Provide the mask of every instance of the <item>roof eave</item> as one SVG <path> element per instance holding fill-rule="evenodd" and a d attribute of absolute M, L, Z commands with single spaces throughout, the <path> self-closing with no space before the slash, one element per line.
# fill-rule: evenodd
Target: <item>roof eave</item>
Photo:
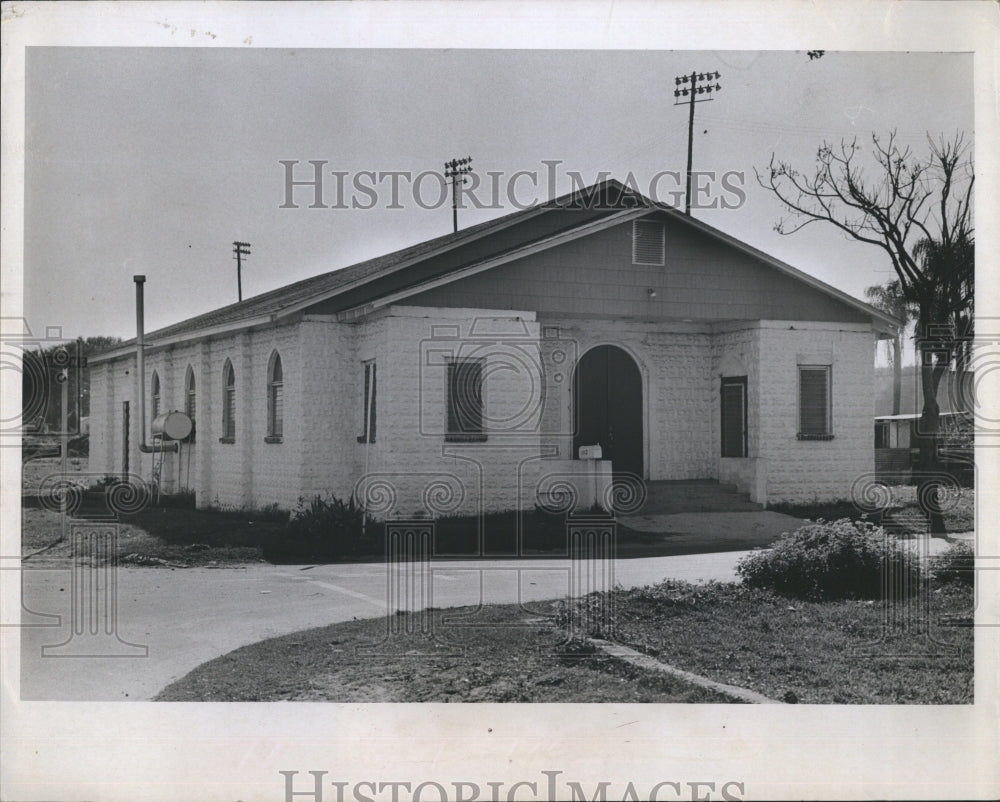
<path fill-rule="evenodd" d="M 272 315 L 265 315 L 218 326 L 184 332 L 163 338 L 145 342 L 145 350 L 152 350 L 194 340 L 198 340 L 226 334 L 234 333 L 243 330 L 273 323 L 276 318 Z M 95 364 L 110 361 L 135 354 L 137 344 L 133 340 L 130 344 L 89 357 L 88 364 Z"/>

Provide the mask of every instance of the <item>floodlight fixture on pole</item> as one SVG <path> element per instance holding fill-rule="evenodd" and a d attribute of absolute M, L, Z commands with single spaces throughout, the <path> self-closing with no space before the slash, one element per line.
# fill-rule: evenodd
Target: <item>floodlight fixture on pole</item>
<path fill-rule="evenodd" d="M 445 178 L 451 182 L 452 189 L 453 227 L 455 234 L 458 230 L 457 215 L 457 186 L 460 182 L 463 186 L 466 180 L 465 176 L 472 171 L 472 156 L 461 159 L 453 159 L 445 164 Z"/>
<path fill-rule="evenodd" d="M 721 85 L 717 82 L 721 76 L 719 71 L 705 73 L 693 72 L 689 75 L 675 77 L 675 86 L 679 88 L 674 89 L 675 105 L 689 104 L 689 121 L 687 159 L 687 168 L 685 206 L 685 213 L 690 215 L 691 201 L 693 127 L 694 117 L 694 103 L 705 102 L 713 99 L 712 94 L 721 90 Z M 696 99 L 696 95 L 707 95 L 707 97 L 701 97 Z M 703 85 L 698 84 L 703 81 Z"/>
<path fill-rule="evenodd" d="M 238 300 L 242 302 L 242 293 L 241 272 L 242 258 L 250 256 L 250 243 L 238 241 L 233 241 L 234 251 L 234 258 L 237 262 L 238 294 Z"/>

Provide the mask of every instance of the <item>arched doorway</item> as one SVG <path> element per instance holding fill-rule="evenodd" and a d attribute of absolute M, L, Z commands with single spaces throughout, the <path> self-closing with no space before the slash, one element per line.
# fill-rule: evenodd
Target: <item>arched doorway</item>
<path fill-rule="evenodd" d="M 632 357 L 621 348 L 611 345 L 602 345 L 587 351 L 579 361 L 574 374 L 574 458 L 582 445 L 601 444 L 603 459 L 612 461 L 614 473 L 629 472 L 643 478 L 643 439 L 642 384 L 640 371 Z"/>

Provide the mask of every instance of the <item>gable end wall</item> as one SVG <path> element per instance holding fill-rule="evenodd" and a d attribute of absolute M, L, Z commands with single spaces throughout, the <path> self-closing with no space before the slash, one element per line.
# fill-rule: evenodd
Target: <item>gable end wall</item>
<path fill-rule="evenodd" d="M 666 258 L 664 266 L 632 265 L 632 223 L 621 224 L 417 294 L 400 303 L 417 306 L 528 309 L 544 314 L 572 314 L 653 319 L 730 320 L 785 319 L 870 323 L 871 316 L 724 243 L 666 218 Z"/>

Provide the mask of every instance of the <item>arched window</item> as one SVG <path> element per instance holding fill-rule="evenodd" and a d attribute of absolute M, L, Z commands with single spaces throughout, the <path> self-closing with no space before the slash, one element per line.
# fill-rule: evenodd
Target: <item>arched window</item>
<path fill-rule="evenodd" d="M 281 359 L 275 350 L 271 355 L 268 366 L 267 381 L 267 439 L 272 442 L 279 442 L 283 434 L 283 375 Z"/>
<path fill-rule="evenodd" d="M 196 388 L 194 371 L 189 364 L 186 369 L 185 382 L 184 409 L 185 413 L 194 423 L 196 412 Z M 193 427 L 189 440 L 190 442 L 194 442 L 195 435 Z"/>
<path fill-rule="evenodd" d="M 223 390 L 222 407 L 223 413 L 221 442 L 235 442 L 236 406 L 236 388 L 235 373 L 231 361 L 227 359 L 223 368 Z"/>
<path fill-rule="evenodd" d="M 151 378 L 150 402 L 151 422 L 159 415 L 161 391 L 160 380 L 157 371 L 154 370 Z"/>

